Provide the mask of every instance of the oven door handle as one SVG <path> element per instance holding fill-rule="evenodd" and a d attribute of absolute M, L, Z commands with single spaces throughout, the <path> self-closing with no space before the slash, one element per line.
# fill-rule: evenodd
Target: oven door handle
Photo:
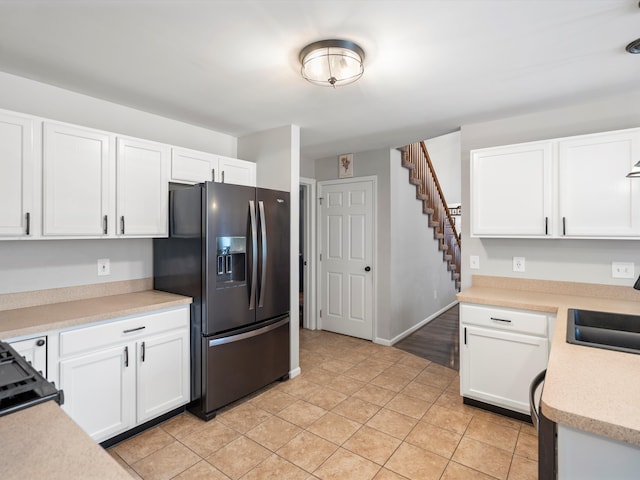
<path fill-rule="evenodd" d="M 537 431 L 539 430 L 540 406 L 536 405 L 535 395 L 536 391 L 540 385 L 544 382 L 546 374 L 546 370 L 544 370 L 535 377 L 531 383 L 529 393 L 529 399 L 531 418 L 533 424 Z"/>

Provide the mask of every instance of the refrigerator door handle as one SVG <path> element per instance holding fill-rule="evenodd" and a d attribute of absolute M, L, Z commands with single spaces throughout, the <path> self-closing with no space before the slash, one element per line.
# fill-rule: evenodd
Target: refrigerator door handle
<path fill-rule="evenodd" d="M 259 287 L 259 298 L 258 307 L 263 307 L 264 302 L 267 268 L 267 231 L 264 207 L 264 201 L 259 201 L 260 224 L 261 228 L 261 246 L 262 250 L 261 263 L 261 279 Z"/>
<path fill-rule="evenodd" d="M 276 329 L 286 324 L 290 321 L 288 314 L 285 318 L 274 323 L 258 329 L 243 333 L 235 335 L 209 340 L 209 347 L 213 347 L 216 346 L 235 342 L 258 336 L 264 334 L 268 332 Z"/>
<path fill-rule="evenodd" d="M 258 252 L 257 237 L 256 212 L 254 200 L 249 200 L 249 208 L 251 227 L 251 240 L 252 256 L 250 282 L 251 280 L 249 303 L 249 309 L 252 310 L 255 308 L 255 302 L 256 292 L 255 292 L 257 277 L 257 256 Z"/>

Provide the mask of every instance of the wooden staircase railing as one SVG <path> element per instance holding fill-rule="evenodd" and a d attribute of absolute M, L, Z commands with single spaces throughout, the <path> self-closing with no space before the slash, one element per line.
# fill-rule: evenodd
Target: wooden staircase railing
<path fill-rule="evenodd" d="M 458 291 L 460 287 L 461 243 L 439 182 L 425 144 L 422 140 L 418 143 L 401 147 L 402 157 L 402 166 L 409 170 L 409 182 L 416 186 L 416 198 L 423 202 L 423 212 L 429 216 L 429 224 L 434 230 L 434 237 L 438 240 L 439 248 L 443 253 L 443 258 Z"/>

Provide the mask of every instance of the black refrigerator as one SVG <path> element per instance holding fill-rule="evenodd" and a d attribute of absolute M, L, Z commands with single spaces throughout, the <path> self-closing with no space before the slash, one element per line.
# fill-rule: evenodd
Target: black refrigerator
<path fill-rule="evenodd" d="M 279 379 L 287 379 L 289 374 L 290 240 L 290 201 L 288 192 L 219 183 L 208 182 L 188 187 L 173 186 L 169 193 L 169 238 L 153 239 L 154 289 L 193 297 L 191 316 L 191 397 L 190 410 L 201 418 L 212 419 L 220 408 Z"/>

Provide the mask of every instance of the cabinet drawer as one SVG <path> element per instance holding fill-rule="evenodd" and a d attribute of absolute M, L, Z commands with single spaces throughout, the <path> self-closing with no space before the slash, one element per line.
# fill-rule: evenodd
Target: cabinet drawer
<path fill-rule="evenodd" d="M 469 324 L 509 331 L 525 333 L 546 337 L 547 335 L 547 325 L 548 319 L 546 314 L 535 312 L 494 307 L 487 307 L 475 305 L 460 304 L 460 321 L 464 324 Z"/>
<path fill-rule="evenodd" d="M 181 307 L 181 308 L 123 318 L 100 324 L 78 328 L 60 333 L 60 356 L 64 357 L 90 351 L 117 343 L 125 343 L 146 336 L 178 328 L 188 328 L 189 322 L 189 307 Z"/>

